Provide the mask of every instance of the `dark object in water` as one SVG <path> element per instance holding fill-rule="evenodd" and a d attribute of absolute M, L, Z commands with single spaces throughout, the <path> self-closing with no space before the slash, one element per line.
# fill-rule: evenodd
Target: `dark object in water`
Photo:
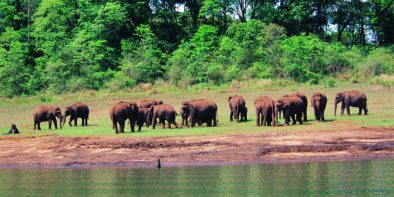
<path fill-rule="evenodd" d="M 8 132 L 3 134 L 4 135 L 16 134 L 20 134 L 20 133 L 15 124 L 11 124 L 11 128 Z"/>
<path fill-rule="evenodd" d="M 156 167 L 160 169 L 161 167 L 161 163 L 159 158 L 157 161 L 158 163 Z"/>

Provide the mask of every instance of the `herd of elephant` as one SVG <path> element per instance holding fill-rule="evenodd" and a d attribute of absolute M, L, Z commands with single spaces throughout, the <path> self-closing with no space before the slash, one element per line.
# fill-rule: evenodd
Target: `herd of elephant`
<path fill-rule="evenodd" d="M 109 111 L 109 115 L 112 122 L 112 126 L 116 133 L 123 133 L 126 121 L 129 120 L 131 132 L 135 132 L 135 125 L 137 124 L 139 132 L 144 123 L 148 128 L 151 124 L 154 130 L 157 123 L 161 124 L 164 129 L 166 120 L 170 129 L 172 124 L 177 128 L 176 118 L 177 114 L 173 106 L 164 103 L 160 100 L 152 100 L 148 99 L 137 102 L 131 102 L 121 101 L 114 104 Z M 300 92 L 296 92 L 289 95 L 285 95 L 275 101 L 267 96 L 258 96 L 254 101 L 256 116 L 256 126 L 278 126 L 278 119 L 282 113 L 285 121 L 285 125 L 289 125 L 291 120 L 293 125 L 297 122 L 300 124 L 307 120 L 308 98 Z M 60 129 L 66 122 L 67 116 L 70 116 L 69 125 L 77 126 L 77 119 L 82 118 L 82 126 L 88 126 L 89 111 L 89 107 L 83 103 L 79 102 L 72 105 L 65 107 L 63 115 L 59 107 L 49 106 L 42 106 L 37 108 L 33 114 L 34 120 L 34 129 L 41 130 L 40 123 L 44 121 L 49 121 L 49 129 L 52 129 L 52 122 L 57 130 L 57 117 L 60 121 Z M 200 126 L 205 123 L 208 126 L 217 126 L 217 113 L 218 107 L 214 101 L 207 99 L 192 99 L 183 101 L 180 108 L 180 115 L 182 119 L 182 126 L 187 126 L 194 127 L 196 123 Z M 334 115 L 336 115 L 337 104 L 342 101 L 341 112 L 343 116 L 345 108 L 349 116 L 350 114 L 350 107 L 359 107 L 359 116 L 364 110 L 364 115 L 367 115 L 367 96 L 361 91 L 350 91 L 338 92 L 335 97 L 335 106 Z M 236 120 L 238 122 L 247 121 L 247 110 L 245 99 L 241 96 L 235 95 L 228 98 L 230 109 L 230 121 Z M 314 112 L 315 120 L 320 121 L 325 121 L 324 114 L 327 102 L 327 98 L 325 94 L 318 92 L 312 95 L 311 100 L 311 106 Z"/>

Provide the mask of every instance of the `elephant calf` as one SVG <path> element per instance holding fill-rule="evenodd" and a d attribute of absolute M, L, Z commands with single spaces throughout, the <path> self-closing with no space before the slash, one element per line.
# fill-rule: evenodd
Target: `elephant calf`
<path fill-rule="evenodd" d="M 303 123 L 302 120 L 302 116 L 304 108 L 304 103 L 301 98 L 300 98 L 296 96 L 286 96 L 288 97 L 283 97 L 277 100 L 276 105 L 276 113 L 275 111 L 276 117 L 276 122 L 278 122 L 278 114 L 279 110 L 283 111 L 283 115 L 285 120 L 285 125 L 289 125 L 290 119 L 291 117 L 292 121 L 292 125 L 296 124 L 296 118 L 300 125 L 301 124 Z"/>
<path fill-rule="evenodd" d="M 243 121 L 247 121 L 247 112 L 245 99 L 241 96 L 236 95 L 234 96 L 230 96 L 228 99 L 230 110 L 230 121 L 233 121 L 233 118 L 235 118 L 237 122 Z M 239 120 L 239 116 L 241 116 L 241 120 Z"/>
<path fill-rule="evenodd" d="M 165 104 L 159 104 L 161 105 L 156 105 L 151 108 L 153 108 L 152 127 L 154 129 L 155 129 L 157 122 L 157 117 L 159 120 L 159 124 L 162 124 L 162 127 L 165 128 L 165 121 L 169 122 L 168 123 L 168 128 L 172 129 L 171 128 L 171 124 L 174 124 L 176 128 L 178 128 L 178 124 L 176 122 L 176 115 L 177 115 L 175 110 L 171 105 Z"/>
<path fill-rule="evenodd" d="M 34 124 L 34 130 L 39 129 L 37 130 L 41 130 L 40 123 L 46 121 L 48 121 L 49 125 L 49 129 L 52 129 L 52 121 L 56 130 L 57 128 L 57 121 L 56 117 L 58 117 L 60 120 L 60 128 L 62 128 L 62 124 L 63 118 L 61 111 L 59 107 L 49 106 L 41 106 L 37 108 L 33 114 Z"/>
<path fill-rule="evenodd" d="M 82 126 L 87 126 L 88 124 L 89 112 L 89 108 L 86 104 L 79 102 L 75 103 L 75 104 L 65 107 L 64 112 L 63 126 L 65 124 L 67 116 L 70 116 L 69 125 L 72 126 L 72 121 L 74 121 L 74 126 L 77 126 L 77 119 L 80 118 L 82 119 Z"/>
<path fill-rule="evenodd" d="M 342 101 L 341 111 L 341 115 L 345 114 L 344 113 L 345 108 L 346 108 L 347 114 L 350 115 L 350 107 L 358 107 L 359 111 L 358 115 L 361 115 L 363 109 L 364 111 L 364 115 L 367 115 L 368 111 L 367 106 L 367 98 L 365 94 L 365 93 L 358 91 L 352 90 L 354 91 L 350 91 L 338 92 L 336 95 L 335 100 L 335 104 L 334 115 L 336 115 L 337 104 Z"/>
<path fill-rule="evenodd" d="M 314 109 L 315 120 L 319 121 L 323 121 L 325 120 L 324 116 L 324 112 L 326 107 L 327 102 L 327 98 L 325 94 L 319 92 L 315 92 L 317 93 L 314 93 L 311 99 L 311 104 L 313 111 Z"/>
<path fill-rule="evenodd" d="M 276 125 L 275 120 L 275 103 L 270 97 L 264 96 L 260 96 L 254 101 L 256 113 L 256 126 L 264 126 L 268 125 L 269 126 L 273 125 L 274 126 Z"/>

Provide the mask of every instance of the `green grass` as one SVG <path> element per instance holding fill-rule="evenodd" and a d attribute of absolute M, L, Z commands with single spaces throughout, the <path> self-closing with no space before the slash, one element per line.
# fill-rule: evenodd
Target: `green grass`
<path fill-rule="evenodd" d="M 11 123 L 16 123 L 23 135 L 41 135 L 54 134 L 68 136 L 115 136 L 114 132 L 111 128 L 111 123 L 108 116 L 108 109 L 116 102 L 120 100 L 136 101 L 143 98 L 161 99 L 166 103 L 173 105 L 178 110 L 183 100 L 194 98 L 210 98 L 217 103 L 219 111 L 219 120 L 218 127 L 212 127 L 168 129 L 161 129 L 161 125 L 155 130 L 144 127 L 141 132 L 130 133 L 130 129 L 126 126 L 126 133 L 118 136 L 131 137 L 154 136 L 175 136 L 208 135 L 239 134 L 264 132 L 268 133 L 273 131 L 286 132 L 329 130 L 349 129 L 349 125 L 360 126 L 394 126 L 394 103 L 392 99 L 394 95 L 394 90 L 375 85 L 361 84 L 354 84 L 342 82 L 336 84 L 335 88 L 327 88 L 322 85 L 290 84 L 286 82 L 277 83 L 269 80 L 260 81 L 248 81 L 207 88 L 200 87 L 193 87 L 185 89 L 179 89 L 167 84 L 156 85 L 148 90 L 137 88 L 124 91 L 113 92 L 103 91 L 93 92 L 95 91 L 79 92 L 74 94 L 58 95 L 47 95 L 51 99 L 44 99 L 37 97 L 6 99 L 0 100 L 0 132 L 6 132 Z M 294 91 L 304 92 L 310 98 L 313 92 L 320 91 L 325 93 L 328 97 L 326 116 L 327 122 L 314 122 L 312 110 L 308 107 L 308 121 L 304 125 L 273 127 L 256 127 L 253 100 L 259 95 L 267 95 L 276 100 L 278 97 Z M 42 131 L 33 131 L 32 113 L 38 105 L 57 105 L 62 108 L 77 101 L 87 102 L 91 110 L 89 122 L 90 126 L 86 127 L 70 127 L 66 124 L 63 130 L 47 130 L 48 122 L 41 123 Z M 351 108 L 351 116 L 333 116 L 334 107 L 333 100 L 336 92 L 344 90 L 354 90 L 364 91 L 368 98 L 369 116 L 357 116 L 358 109 Z M 237 124 L 229 121 L 229 109 L 227 101 L 228 96 L 235 94 L 243 95 L 246 100 L 249 111 L 248 115 L 249 121 Z M 336 114 L 340 114 L 340 103 Z M 176 121 L 180 122 L 179 115 Z M 49 102 L 41 102 L 45 100 Z"/>

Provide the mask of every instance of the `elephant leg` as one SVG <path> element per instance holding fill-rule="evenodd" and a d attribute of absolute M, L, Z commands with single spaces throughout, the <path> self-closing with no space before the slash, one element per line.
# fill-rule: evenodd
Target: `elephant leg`
<path fill-rule="evenodd" d="M 295 114 L 292 114 L 291 117 L 292 121 L 292 125 L 295 125 L 296 123 Z"/>
<path fill-rule="evenodd" d="M 48 122 L 48 127 L 50 131 L 52 127 L 52 119 L 49 119 Z"/>
<path fill-rule="evenodd" d="M 171 129 L 171 122 L 168 118 L 167 123 L 168 121 L 168 128 Z"/>
<path fill-rule="evenodd" d="M 258 112 L 256 112 L 256 126 L 260 126 L 260 113 Z"/>
<path fill-rule="evenodd" d="M 36 129 L 41 130 L 40 123 L 41 122 L 37 122 L 37 126 L 38 128 Z"/>
<path fill-rule="evenodd" d="M 172 122 L 175 126 L 175 128 L 178 128 L 178 124 L 176 123 L 175 118 Z"/>
<path fill-rule="evenodd" d="M 297 114 L 297 119 L 300 125 L 303 124 L 302 115 L 302 113 L 298 113 L 300 114 Z"/>
<path fill-rule="evenodd" d="M 359 106 L 359 110 L 358 115 L 361 115 L 362 113 L 362 109 L 364 108 L 360 107 Z"/>
<path fill-rule="evenodd" d="M 267 117 L 266 114 L 262 114 L 262 126 L 266 126 L 267 121 Z"/>
<path fill-rule="evenodd" d="M 57 120 L 54 116 L 53 121 L 55 129 L 58 129 L 57 124 Z"/>
<path fill-rule="evenodd" d="M 350 115 L 350 107 L 347 103 L 346 107 L 347 115 L 351 116 Z"/>
<path fill-rule="evenodd" d="M 236 122 L 239 123 L 239 116 L 240 114 L 238 109 L 235 113 Z"/>
<path fill-rule="evenodd" d="M 367 107 L 365 105 L 363 109 L 364 111 L 364 115 L 367 115 L 368 113 Z"/>
<path fill-rule="evenodd" d="M 38 122 L 34 121 L 34 130 L 36 130 L 37 123 Z"/>
<path fill-rule="evenodd" d="M 318 110 L 315 106 L 313 109 L 314 109 L 315 120 L 318 121 L 319 121 L 319 115 Z"/>
<path fill-rule="evenodd" d="M 290 115 L 287 115 L 283 114 L 283 116 L 285 120 L 285 125 L 287 125 L 288 127 L 290 120 Z"/>
<path fill-rule="evenodd" d="M 119 133 L 117 121 L 115 120 L 113 120 L 113 126 L 115 130 L 116 134 L 118 134 Z"/>
<path fill-rule="evenodd" d="M 341 115 L 345 114 L 344 113 L 345 107 L 344 101 L 341 106 Z"/>
<path fill-rule="evenodd" d="M 124 133 L 125 121 L 126 120 L 119 120 L 118 123 L 119 121 L 120 131 L 119 129 L 120 133 Z"/>
<path fill-rule="evenodd" d="M 321 110 L 320 115 L 322 116 L 320 116 L 322 121 L 325 121 L 324 114 L 324 110 Z"/>
<path fill-rule="evenodd" d="M 157 122 L 157 120 L 155 119 L 153 119 L 152 126 L 153 129 L 155 129 Z"/>
<path fill-rule="evenodd" d="M 159 119 L 160 124 L 161 124 L 163 129 L 165 129 L 165 120 L 161 119 Z"/>
<path fill-rule="evenodd" d="M 74 126 L 77 126 L 77 121 L 78 117 L 75 116 L 74 119 Z"/>
<path fill-rule="evenodd" d="M 230 116 L 230 121 L 233 121 L 233 118 L 234 114 L 232 110 L 231 109 Z"/>
<path fill-rule="evenodd" d="M 70 116 L 69 122 L 69 126 L 72 126 L 73 116 Z"/>
<path fill-rule="evenodd" d="M 135 132 L 135 122 L 137 121 L 133 120 L 130 119 L 129 121 L 130 121 L 131 132 Z"/>

